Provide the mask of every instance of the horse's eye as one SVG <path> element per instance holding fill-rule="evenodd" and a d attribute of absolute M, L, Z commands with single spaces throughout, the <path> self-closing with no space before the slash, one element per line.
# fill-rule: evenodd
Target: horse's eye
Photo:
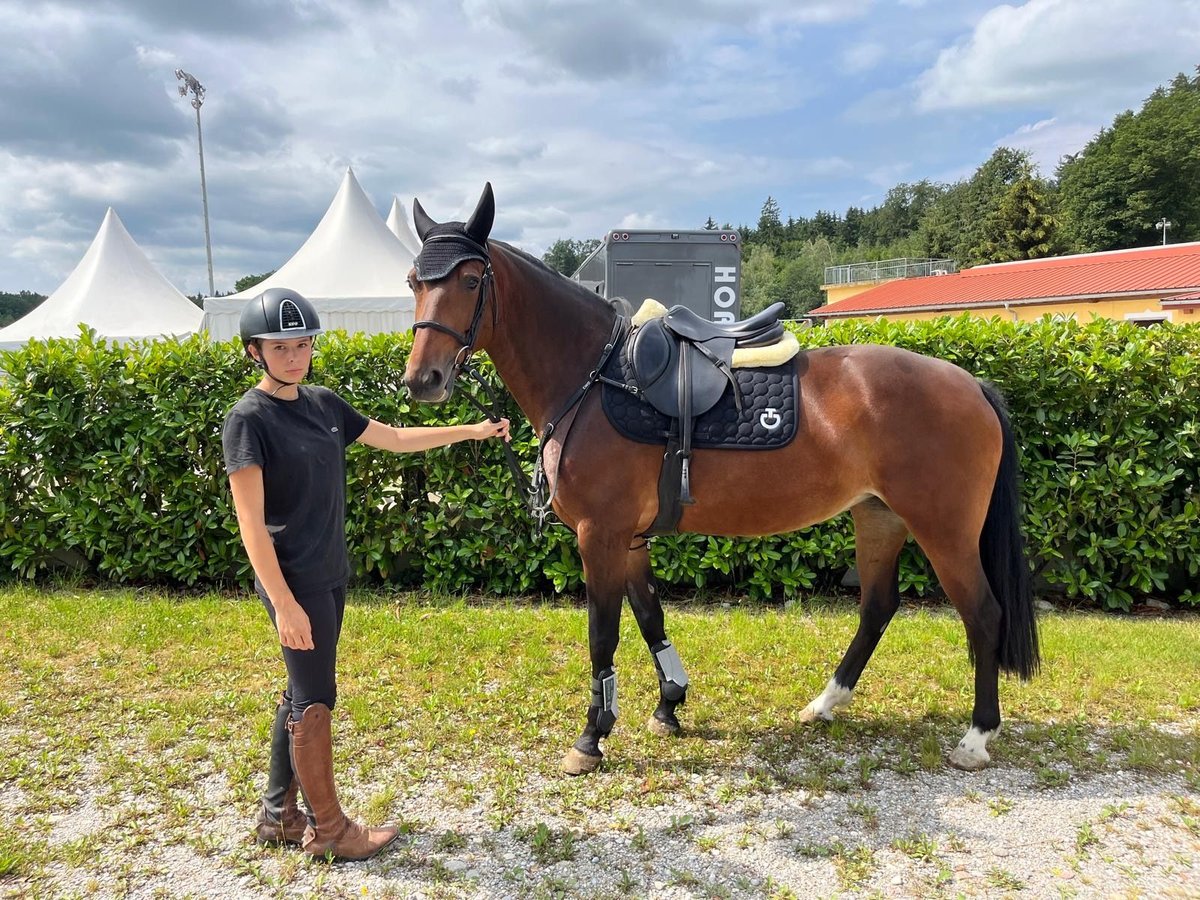
<path fill-rule="evenodd" d="M 479 278 L 474 276 L 470 276 L 467 280 L 467 284 L 468 288 L 473 290 L 477 288 L 480 282 Z"/>

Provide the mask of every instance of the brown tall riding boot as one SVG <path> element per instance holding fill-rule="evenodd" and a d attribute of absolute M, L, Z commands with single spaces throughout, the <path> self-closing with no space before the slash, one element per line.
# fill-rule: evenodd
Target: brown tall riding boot
<path fill-rule="evenodd" d="M 293 766 L 316 824 L 306 830 L 301 847 L 314 857 L 322 857 L 331 852 L 336 859 L 363 860 L 373 856 L 394 841 L 398 835 L 398 829 L 391 826 L 366 828 L 350 820 L 340 807 L 334 782 L 331 731 L 331 710 L 323 704 L 314 704 L 306 708 L 300 721 L 291 720 Z"/>

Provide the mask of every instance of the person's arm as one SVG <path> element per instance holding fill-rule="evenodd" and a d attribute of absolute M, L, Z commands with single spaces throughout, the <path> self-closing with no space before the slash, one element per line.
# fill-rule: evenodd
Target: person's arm
<path fill-rule="evenodd" d="M 252 567 L 274 608 L 277 628 L 281 644 L 286 647 L 298 650 L 310 650 L 314 648 L 311 635 L 311 625 L 307 615 L 297 602 L 281 571 L 273 542 L 265 524 L 265 506 L 262 469 L 257 465 L 240 468 L 229 475 L 230 484 L 241 537 Z"/>
<path fill-rule="evenodd" d="M 509 419 L 503 418 L 498 422 L 484 421 L 468 425 L 419 427 L 398 427 L 386 425 L 372 419 L 357 440 L 369 446 L 394 452 L 414 452 L 440 447 L 467 440 L 482 440 L 498 436 L 509 441 Z"/>

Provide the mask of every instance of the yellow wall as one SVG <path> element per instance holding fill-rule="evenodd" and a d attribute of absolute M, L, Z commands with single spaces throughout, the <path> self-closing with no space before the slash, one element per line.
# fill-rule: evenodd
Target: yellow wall
<path fill-rule="evenodd" d="M 1158 297 L 1141 298 L 1011 305 L 1007 311 L 1002 305 L 976 306 L 969 309 L 959 309 L 886 313 L 881 317 L 897 321 L 914 321 L 931 319 L 946 315 L 960 315 L 965 312 L 985 318 L 998 317 L 1023 321 L 1032 321 L 1047 315 L 1069 315 L 1084 321 L 1099 317 L 1124 321 L 1128 315 L 1163 315 L 1164 311 Z M 1200 318 L 1190 309 L 1173 309 L 1165 312 L 1166 318 L 1175 323 L 1185 324 L 1200 322 Z M 878 318 L 881 314 L 864 314 L 847 318 Z M 839 321 L 837 317 L 827 321 Z"/>
<path fill-rule="evenodd" d="M 861 293 L 885 282 L 881 281 L 867 281 L 850 284 L 838 285 L 824 285 L 820 288 L 827 296 L 827 305 L 831 305 Z"/>

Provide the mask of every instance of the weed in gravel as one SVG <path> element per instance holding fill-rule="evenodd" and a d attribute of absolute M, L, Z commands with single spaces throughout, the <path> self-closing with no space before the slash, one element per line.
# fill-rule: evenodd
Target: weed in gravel
<path fill-rule="evenodd" d="M 846 847 L 839 842 L 835 846 L 835 850 L 832 859 L 840 884 L 844 890 L 854 890 L 861 886 L 870 876 L 875 863 L 874 853 L 869 846 L 861 845 L 851 848 Z"/>
<path fill-rule="evenodd" d="M 1044 789 L 1051 789 L 1061 787 L 1069 783 L 1073 777 L 1070 771 L 1043 765 L 1034 772 L 1037 785 Z"/>
<path fill-rule="evenodd" d="M 427 869 L 429 875 L 435 883 L 445 885 L 459 880 L 459 874 L 447 867 L 445 860 L 436 857 L 428 862 Z"/>
<path fill-rule="evenodd" d="M 1087 856 L 1089 852 L 1089 848 L 1094 845 L 1099 844 L 1100 840 L 1093 829 L 1092 824 L 1088 822 L 1084 822 L 1079 827 L 1076 834 L 1075 843 L 1075 849 L 1076 855 L 1082 858 Z"/>
<path fill-rule="evenodd" d="M 905 748 L 901 748 L 897 753 L 893 767 L 893 771 L 900 775 L 907 776 L 914 775 L 919 769 L 919 764 L 909 749 Z"/>
<path fill-rule="evenodd" d="M 756 838 L 761 838 L 761 833 L 755 825 L 748 825 L 743 828 L 734 844 L 740 849 L 746 849 L 754 844 Z"/>
<path fill-rule="evenodd" d="M 839 845 L 818 844 L 807 842 L 796 846 L 795 851 L 800 857 L 811 859 L 828 858 L 834 856 L 837 851 Z"/>
<path fill-rule="evenodd" d="M 378 825 L 386 821 L 397 796 L 397 789 L 391 785 L 387 785 L 371 794 L 362 806 L 361 815 L 364 824 L 371 825 Z"/>
<path fill-rule="evenodd" d="M 962 853 L 967 852 L 967 845 L 963 838 L 959 835 L 954 833 L 949 833 L 944 840 L 944 847 L 947 852 Z"/>
<path fill-rule="evenodd" d="M 667 834 L 678 835 L 690 830 L 695 825 L 695 816 L 688 814 L 682 815 L 672 815 L 670 822 L 666 829 Z"/>
<path fill-rule="evenodd" d="M 693 843 L 700 852 L 708 852 L 716 849 L 720 844 L 720 838 L 712 835 L 698 835 L 693 839 Z"/>
<path fill-rule="evenodd" d="M 923 833 L 904 838 L 897 838 L 891 843 L 892 848 L 915 860 L 923 862 L 931 862 L 936 859 L 938 848 L 937 841 L 928 835 Z"/>
<path fill-rule="evenodd" d="M 574 882 L 567 878 L 556 876 L 548 876 L 541 881 L 534 890 L 534 900 L 564 900 L 572 895 L 574 888 Z"/>
<path fill-rule="evenodd" d="M 859 758 L 857 763 L 858 777 L 858 786 L 862 789 L 870 789 L 874 773 L 881 768 L 881 761 L 876 757 L 872 755 L 864 755 Z"/>
<path fill-rule="evenodd" d="M 672 869 L 667 883 L 672 886 L 691 888 L 698 888 L 703 882 L 698 876 L 685 870 L 680 870 Z"/>
<path fill-rule="evenodd" d="M 768 877 L 763 886 L 763 890 L 768 900 L 798 900 L 798 895 L 793 889 L 786 885 L 776 882 L 774 878 Z"/>
<path fill-rule="evenodd" d="M 1131 804 L 1127 802 L 1117 802 L 1103 805 L 1098 820 L 1101 823 L 1108 822 L 1120 816 L 1130 808 Z"/>
<path fill-rule="evenodd" d="M 464 849 L 468 843 L 466 837 L 454 831 L 445 831 L 438 836 L 434 843 L 434 849 L 436 852 L 451 853 Z"/>
<path fill-rule="evenodd" d="M 851 813 L 861 818 L 866 828 L 873 831 L 878 828 L 879 822 L 878 808 L 865 800 L 853 799 L 847 805 L 847 810 Z"/>
<path fill-rule="evenodd" d="M 16 834 L 0 831 L 0 878 L 32 875 L 41 865 L 46 856 L 46 848 L 44 844 L 21 840 Z"/>
<path fill-rule="evenodd" d="M 630 845 L 633 850 L 645 856 L 649 856 L 652 852 L 652 843 L 641 826 L 638 826 L 637 834 L 632 837 L 630 841 Z"/>
<path fill-rule="evenodd" d="M 1015 806 L 1015 801 L 1002 795 L 998 795 L 988 800 L 987 804 L 993 816 L 999 817 L 1008 814 Z"/>
<path fill-rule="evenodd" d="M 1012 891 L 1022 891 L 1026 885 L 1025 881 L 1007 870 L 995 867 L 988 870 L 986 874 L 987 883 L 992 886 L 1001 890 Z"/>
<path fill-rule="evenodd" d="M 577 835 L 569 829 L 553 830 L 543 822 L 539 822 L 525 835 L 538 862 L 544 865 L 575 859 Z"/>
<path fill-rule="evenodd" d="M 943 752 L 936 732 L 931 729 L 923 732 L 919 747 L 919 759 L 921 767 L 927 772 L 939 772 L 944 765 Z"/>

